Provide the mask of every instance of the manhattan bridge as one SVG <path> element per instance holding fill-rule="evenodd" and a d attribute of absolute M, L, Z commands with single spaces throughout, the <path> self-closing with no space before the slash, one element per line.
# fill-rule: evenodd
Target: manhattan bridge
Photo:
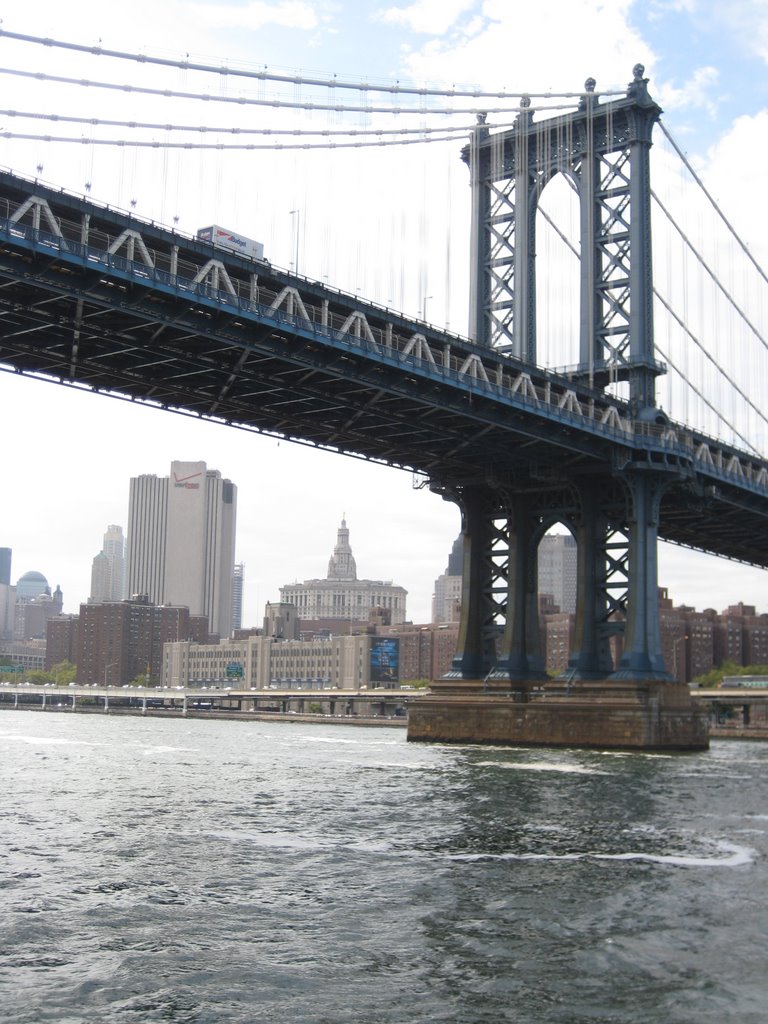
<path fill-rule="evenodd" d="M 461 624 L 450 679 L 494 682 L 524 702 L 531 686 L 545 675 L 537 596 L 537 543 L 555 523 L 567 526 L 578 545 L 578 597 L 569 679 L 670 680 L 662 655 L 657 594 L 657 543 L 661 540 L 768 568 L 768 470 L 765 402 L 767 341 L 744 309 L 737 285 L 723 284 L 704 256 L 695 255 L 712 286 L 729 304 L 750 342 L 723 340 L 719 313 L 705 313 L 706 336 L 687 326 L 686 293 L 663 297 L 654 278 L 651 217 L 674 218 L 653 191 L 650 156 L 654 133 L 666 130 L 640 64 L 624 91 L 601 96 L 592 80 L 552 117 L 525 96 L 516 100 L 512 123 L 496 126 L 490 97 L 472 100 L 475 119 L 453 151 L 464 160 L 471 204 L 470 336 L 462 337 L 297 273 L 288 271 L 12 171 L 0 172 L 0 365 L 12 372 L 48 378 L 409 470 L 461 510 L 464 549 Z M 537 230 L 543 215 L 561 233 L 541 204 L 546 188 L 563 181 L 577 205 L 577 239 L 564 242 L 578 264 L 578 358 L 567 367 L 549 368 L 541 362 L 541 281 L 537 279 Z M 659 383 L 669 375 L 689 397 L 715 413 L 718 430 L 705 431 L 658 402 Z M 682 364 L 655 327 L 661 302 L 691 358 Z M 619 665 L 613 663 L 612 639 L 622 637 Z M 725 407 L 738 409 L 742 419 L 730 421 Z"/>

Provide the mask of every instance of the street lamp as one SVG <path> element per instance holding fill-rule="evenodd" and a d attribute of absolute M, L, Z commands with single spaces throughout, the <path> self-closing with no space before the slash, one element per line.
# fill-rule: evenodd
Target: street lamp
<path fill-rule="evenodd" d="M 109 670 L 110 669 L 117 666 L 120 662 L 114 662 L 109 664 L 105 665 L 104 672 L 104 688 L 106 689 L 108 685 L 107 679 Z"/>
<path fill-rule="evenodd" d="M 425 322 L 427 321 L 427 301 L 433 298 L 432 294 L 424 297 L 423 302 L 422 320 Z"/>
<path fill-rule="evenodd" d="M 288 212 L 293 217 L 295 214 L 295 254 L 294 271 L 297 276 L 299 273 L 299 251 L 300 229 L 300 212 L 298 208 Z"/>
<path fill-rule="evenodd" d="M 677 649 L 679 644 L 688 640 L 688 635 L 678 637 L 673 643 L 673 652 L 674 674 L 675 680 L 678 681 L 678 664 Z M 684 678 L 682 681 L 686 681 Z"/>

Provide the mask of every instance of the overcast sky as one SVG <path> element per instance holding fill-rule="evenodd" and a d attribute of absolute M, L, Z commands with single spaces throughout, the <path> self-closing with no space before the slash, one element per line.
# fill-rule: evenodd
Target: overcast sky
<path fill-rule="evenodd" d="M 644 63 L 652 95 L 664 109 L 664 119 L 755 254 L 766 264 L 767 215 L 762 196 L 768 148 L 768 8 L 763 0 L 657 2 L 552 0 L 545 6 L 508 0 L 426 0 L 394 6 L 362 0 L 243 2 L 135 0 L 128 6 L 78 0 L 29 0 L 0 10 L 2 30 L 157 56 L 343 80 L 507 90 L 511 93 L 579 91 L 589 75 L 605 90 L 626 88 L 636 62 Z M 12 581 L 33 568 L 62 588 L 68 613 L 89 595 L 91 563 L 109 523 L 127 526 L 128 479 L 142 473 L 168 474 L 171 460 L 205 461 L 238 485 L 238 560 L 245 561 L 245 622 L 260 624 L 265 601 L 278 599 L 280 584 L 325 576 L 340 520 L 345 515 L 360 577 L 391 580 L 407 589 L 409 619 L 429 622 L 434 579 L 443 572 L 459 526 L 458 510 L 425 490 L 415 490 L 408 474 L 47 384 L 0 373 L 0 545 L 13 548 Z M 272 263 L 287 267 L 298 259 L 300 272 L 464 334 L 467 322 L 469 192 L 460 141 L 376 150 L 209 152 L 158 151 L 0 139 L 0 165 L 47 181 L 193 233 L 202 224 L 219 223 L 262 241 Z M 312 113 L 191 101 L 171 109 L 163 100 L 3 76 L 2 109 L 178 124 L 351 129 L 380 124 L 376 114 Z M 662 546 L 660 580 L 676 602 L 719 609 L 740 599 L 768 612 L 768 573 Z M 0 67 L 193 91 L 201 82 L 185 70 L 163 71 L 0 38 Z M 247 95 L 307 101 L 310 89 L 250 84 Z M 84 136 L 90 129 L 40 121 L 36 133 Z M 29 131 L 31 122 L 0 112 L 0 131 Z M 220 80 L 207 90 L 232 97 L 247 87 Z M 423 117 L 401 117 L 403 127 L 438 123 L 425 107 Z M 340 104 L 366 95 L 335 90 Z"/>

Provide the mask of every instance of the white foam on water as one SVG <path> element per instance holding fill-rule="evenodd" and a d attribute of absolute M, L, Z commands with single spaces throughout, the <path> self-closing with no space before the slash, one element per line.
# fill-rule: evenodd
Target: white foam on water
<path fill-rule="evenodd" d="M 503 861 L 553 861 L 557 862 L 587 860 L 622 861 L 641 861 L 690 868 L 703 867 L 707 868 L 718 867 L 735 868 L 753 863 L 757 854 L 754 849 L 720 840 L 717 845 L 722 855 L 706 856 L 682 853 L 668 854 L 656 854 L 639 851 L 630 851 L 612 854 L 597 853 L 588 851 L 564 854 L 509 853 L 497 854 L 484 853 L 462 854 L 446 854 L 445 859 L 456 861 L 498 860 Z"/>
<path fill-rule="evenodd" d="M 7 733 L 5 734 L 0 734 L 0 739 L 5 739 L 14 740 L 31 745 L 60 746 L 78 746 L 93 747 L 104 746 L 105 744 L 101 742 L 93 742 L 57 737 L 47 737 Z"/>
<path fill-rule="evenodd" d="M 337 745 L 345 744 L 348 745 L 360 745 L 360 741 L 352 739 L 343 739 L 334 737 L 312 736 L 307 736 L 303 735 L 301 739 L 301 743 L 325 743 Z"/>
<path fill-rule="evenodd" d="M 186 753 L 197 753 L 196 748 L 178 747 L 170 745 L 160 745 L 156 746 L 143 748 L 142 752 L 144 756 L 160 753 L 161 754 L 181 752 Z"/>
<path fill-rule="evenodd" d="M 478 766 L 504 768 L 502 769 L 538 772 L 552 772 L 569 774 L 596 775 L 606 776 L 612 773 L 584 765 L 562 762 L 501 762 L 486 761 L 477 762 Z"/>

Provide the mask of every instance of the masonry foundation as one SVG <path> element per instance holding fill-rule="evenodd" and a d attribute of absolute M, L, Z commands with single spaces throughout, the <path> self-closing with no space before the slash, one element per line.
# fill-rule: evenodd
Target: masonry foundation
<path fill-rule="evenodd" d="M 702 750 L 709 746 L 707 716 L 692 703 L 687 685 L 657 681 L 583 681 L 521 684 L 501 690 L 498 681 L 448 680 L 435 683 L 431 693 L 409 703 L 408 741 L 651 750 Z"/>

